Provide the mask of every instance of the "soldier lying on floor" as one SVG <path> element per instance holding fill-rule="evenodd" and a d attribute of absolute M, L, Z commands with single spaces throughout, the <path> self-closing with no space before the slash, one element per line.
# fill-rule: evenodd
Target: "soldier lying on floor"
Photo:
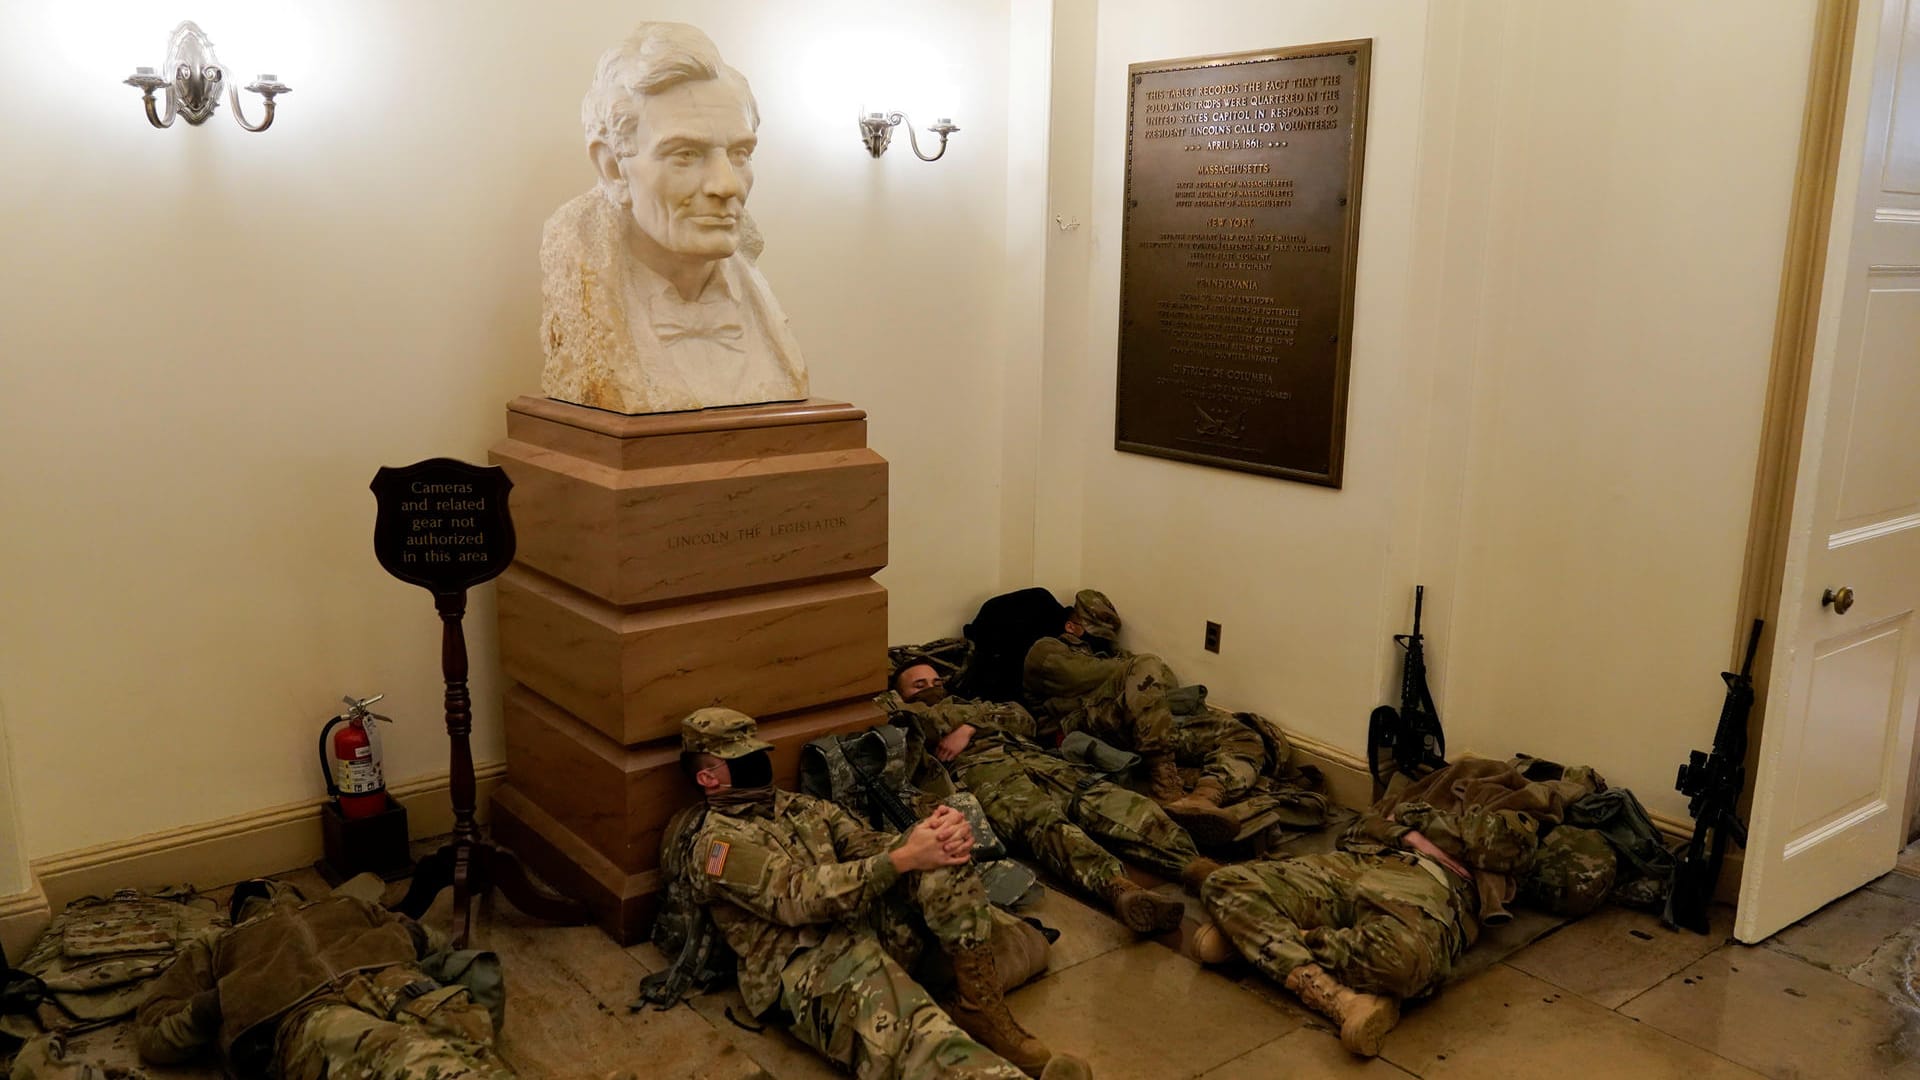
<path fill-rule="evenodd" d="M 1067 732 L 1084 731 L 1105 742 L 1140 754 L 1148 771 L 1149 794 L 1204 847 L 1217 847 L 1243 835 L 1243 817 L 1223 811 L 1223 804 L 1245 797 L 1263 781 L 1286 767 L 1286 744 L 1276 729 L 1265 733 L 1255 717 L 1230 713 L 1204 705 L 1204 687 L 1184 688 L 1161 658 L 1118 648 L 1120 618 L 1106 595 L 1087 588 L 1078 592 L 1058 637 L 1041 638 L 1029 650 L 1023 668 L 1023 686 L 1033 712 Z M 1180 773 L 1180 765 L 1198 768 L 1199 775 L 1190 793 Z M 1324 820 L 1325 801 L 1319 801 L 1316 821 Z"/>
<path fill-rule="evenodd" d="M 1605 899 L 1616 875 L 1613 851 L 1599 833 L 1563 824 L 1541 838 L 1537 819 L 1515 810 L 1435 811 L 1429 806 L 1417 815 L 1456 849 L 1450 853 L 1420 830 L 1370 812 L 1357 821 L 1342 842 L 1346 850 L 1287 859 L 1258 860 L 1221 869 L 1202 886 L 1202 901 L 1213 922 L 1197 933 L 1190 949 L 1201 962 L 1218 963 L 1237 953 L 1339 1025 L 1342 1042 L 1353 1053 L 1372 1057 L 1398 1019 L 1400 1000 L 1432 994 L 1449 976 L 1457 959 L 1480 935 L 1484 879 L 1519 882 L 1519 897 L 1557 915 L 1585 915 Z"/>
<path fill-rule="evenodd" d="M 911 664 L 896 674 L 893 690 L 875 700 L 893 717 L 913 724 L 937 758 L 952 768 L 954 778 L 978 799 L 995 831 L 1023 848 L 1055 876 L 1106 902 L 1122 923 L 1138 934 L 1161 933 L 1179 927 L 1185 905 L 1139 887 L 1126 876 L 1121 858 L 1166 877 L 1177 878 L 1196 888 L 1220 865 L 1199 853 L 1188 834 L 1150 799 L 1108 781 L 1092 770 L 1053 754 L 1034 741 L 1035 720 L 1020 705 L 971 701 L 947 696 L 944 681 L 930 664 Z"/>
<path fill-rule="evenodd" d="M 1382 820 L 1421 831 L 1450 856 L 1467 861 L 1476 871 L 1481 925 L 1494 925 L 1510 918 L 1505 906 L 1514 899 L 1517 884 L 1498 864 L 1474 861 L 1468 856 L 1476 846 L 1456 830 L 1493 819 L 1500 813 L 1517 814 L 1534 824 L 1536 832 L 1544 837 L 1564 820 L 1569 808 L 1587 796 L 1606 789 L 1606 782 L 1589 766 L 1564 767 L 1538 758 L 1520 757 L 1505 761 L 1467 755 L 1415 781 L 1395 773 L 1385 792 L 1369 811 L 1377 834 Z"/>
<path fill-rule="evenodd" d="M 757 738 L 754 720 L 733 710 L 708 707 L 682 722 L 682 765 L 704 794 L 704 805 L 688 809 L 668 826 L 669 843 L 689 845 L 680 873 L 707 908 L 736 956 L 739 988 L 756 1017 L 780 1011 L 794 1036 L 863 1079 L 932 1077 L 1070 1080 L 1092 1076 L 1084 1060 L 1051 1051 L 1008 1012 L 996 946 L 1000 935 L 1039 932 L 991 909 L 978 876 L 968 863 L 973 841 L 963 816 L 944 807 L 901 835 L 870 830 L 833 803 L 773 787 L 769 744 Z M 923 947 L 929 934 L 951 962 L 955 983 L 944 1010 L 908 973 Z"/>
<path fill-rule="evenodd" d="M 325 898 L 307 902 L 292 885 L 268 881 L 245 882 L 234 891 L 232 928 L 189 943 L 135 1014 L 134 1031 L 139 1055 L 150 1064 L 184 1063 L 216 1045 L 235 1076 L 303 1080 L 362 1076 L 374 1080 L 501 1080 L 515 1075 L 491 1049 L 500 1018 L 465 985 L 442 986 L 420 966 L 438 945 L 418 923 L 377 905 L 379 881 L 365 876 L 347 884 L 372 886 L 363 898 L 347 886 Z"/>

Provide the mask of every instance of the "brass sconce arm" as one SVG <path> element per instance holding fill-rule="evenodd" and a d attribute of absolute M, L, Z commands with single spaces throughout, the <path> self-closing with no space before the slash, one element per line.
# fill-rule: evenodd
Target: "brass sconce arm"
<path fill-rule="evenodd" d="M 949 136 L 960 129 L 948 118 L 939 118 L 929 129 L 930 133 L 939 134 L 939 149 L 931 157 L 922 152 L 917 143 L 917 133 L 903 112 L 896 111 L 891 113 L 871 112 L 860 118 L 859 123 L 863 141 L 874 159 L 880 157 L 889 147 L 894 127 L 904 124 L 907 128 L 913 153 L 922 160 L 930 162 L 939 160 L 945 153 Z"/>
<path fill-rule="evenodd" d="M 248 122 L 243 111 L 238 88 L 229 88 L 229 100 L 236 120 L 243 129 L 253 133 L 267 130 L 274 121 L 276 95 L 291 92 L 291 88 L 277 81 L 276 75 L 263 74 L 245 88 L 250 92 L 258 94 L 263 98 L 264 117 L 257 126 Z"/>

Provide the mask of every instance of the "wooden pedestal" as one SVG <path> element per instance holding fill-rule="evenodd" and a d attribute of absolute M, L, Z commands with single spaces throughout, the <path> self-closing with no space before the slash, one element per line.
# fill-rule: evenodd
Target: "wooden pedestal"
<path fill-rule="evenodd" d="M 886 685 L 886 594 L 869 576 L 887 563 L 887 465 L 865 442 L 864 410 L 825 400 L 632 417 L 545 399 L 519 398 L 508 406 L 508 435 L 489 456 L 510 475 L 518 556 L 498 582 L 499 641 L 508 688 L 504 713 L 509 776 L 492 803 L 494 833 L 551 883 L 592 907 L 604 928 L 625 945 L 644 938 L 654 911 L 660 836 L 671 814 L 698 796 L 678 766 L 678 721 L 696 708 L 721 704 L 759 718 L 762 737 L 774 744 L 776 782 L 793 785 L 799 747 L 819 734 L 861 728 L 884 719 L 869 699 Z"/>

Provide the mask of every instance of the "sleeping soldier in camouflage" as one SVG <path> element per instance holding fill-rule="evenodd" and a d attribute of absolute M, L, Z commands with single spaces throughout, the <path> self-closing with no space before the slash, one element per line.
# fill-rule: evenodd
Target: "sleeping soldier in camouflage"
<path fill-rule="evenodd" d="M 184 1062 L 217 1045 L 235 1076 L 323 1080 L 353 1077 L 374 1080 L 503 1080 L 514 1075 L 492 1050 L 497 1020 L 463 985 L 442 986 L 418 966 L 434 945 L 421 925 L 345 891 L 308 903 L 288 884 L 247 882 L 236 891 L 233 928 L 189 943 L 137 1011 L 133 1030 L 142 1059 L 161 1066 Z"/>
<path fill-rule="evenodd" d="M 1092 1076 L 1084 1061 L 1051 1052 L 1008 1013 L 991 937 L 993 923 L 983 886 L 969 863 L 973 839 L 963 817 L 943 806 L 903 836 L 870 830 L 831 802 L 773 788 L 768 743 L 757 738 L 753 719 L 732 710 L 708 707 L 682 722 L 682 763 L 706 797 L 706 809 L 683 872 L 738 958 L 738 980 L 745 1003 L 756 1016 L 782 1010 L 795 1036 L 864 1080 L 932 1077 L 1019 1079 L 1023 1074 L 1061 1080 Z M 922 926 L 951 960 L 955 982 L 945 1012 L 905 969 Z"/>
<path fill-rule="evenodd" d="M 1225 843 L 1238 832 L 1240 822 L 1220 810 L 1221 804 L 1245 794 L 1274 763 L 1261 736 L 1232 714 L 1202 707 L 1177 717 L 1168 695 L 1181 685 L 1160 657 L 1127 652 L 1116 645 L 1121 621 L 1111 601 L 1096 589 L 1078 592 L 1059 637 L 1042 638 L 1030 648 L 1023 665 L 1023 686 L 1030 705 L 1068 732 L 1084 731 L 1108 743 L 1140 753 L 1147 767 L 1152 798 L 1205 845 Z M 1200 776 L 1189 794 L 1177 768 L 1182 764 L 1200 768 Z"/>
<path fill-rule="evenodd" d="M 1355 826 L 1355 836 L 1371 831 L 1379 843 L 1392 844 L 1394 829 L 1416 828 L 1448 854 L 1469 864 L 1474 870 L 1480 898 L 1480 922 L 1484 927 L 1508 920 L 1507 904 L 1514 899 L 1520 876 L 1512 867 L 1525 867 L 1533 842 L 1530 832 L 1544 837 L 1562 822 L 1570 805 L 1607 785 L 1590 766 L 1565 767 L 1549 761 L 1523 756 L 1504 761 L 1463 754 L 1448 765 L 1412 782 L 1397 774 L 1368 814 Z M 1530 822 L 1530 830 L 1502 825 L 1518 820 Z"/>
<path fill-rule="evenodd" d="M 1477 939 L 1481 925 L 1475 865 L 1497 866 L 1523 880 L 1522 895 L 1559 915 L 1584 915 L 1604 899 L 1615 876 L 1612 851 L 1598 833 L 1563 825 L 1541 839 L 1532 820 L 1514 811 L 1472 815 L 1428 814 L 1427 823 L 1455 837 L 1470 837 L 1457 858 L 1418 830 L 1369 814 L 1342 841 L 1349 850 L 1230 866 L 1211 876 L 1202 888 L 1202 901 L 1214 923 L 1197 934 L 1191 951 L 1205 962 L 1217 962 L 1237 953 L 1339 1025 L 1343 1044 L 1354 1053 L 1373 1057 L 1399 1017 L 1399 1001 L 1432 993 L 1449 977 L 1458 958 Z"/>
<path fill-rule="evenodd" d="M 1093 771 L 1051 753 L 1034 741 L 1035 721 L 1020 705 L 970 701 L 946 696 L 945 683 L 930 664 L 912 664 L 897 673 L 893 690 L 875 700 L 894 718 L 910 718 L 937 758 L 950 766 L 956 779 L 980 801 L 995 831 L 1024 847 L 1052 874 L 1107 902 L 1121 922 L 1137 933 L 1159 933 L 1177 928 L 1185 912 L 1182 904 L 1139 887 L 1127 877 L 1121 858 L 1167 877 L 1182 879 L 1195 888 L 1220 865 L 1200 855 L 1188 834 L 1150 799 L 1103 779 Z"/>

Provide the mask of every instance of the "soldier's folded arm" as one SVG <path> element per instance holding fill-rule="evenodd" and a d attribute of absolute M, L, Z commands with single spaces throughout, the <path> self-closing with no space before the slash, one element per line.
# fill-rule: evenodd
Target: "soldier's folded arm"
<path fill-rule="evenodd" d="M 1027 692 L 1042 698 L 1083 695 L 1103 684 L 1110 676 L 1117 661 L 1077 652 L 1059 638 L 1041 638 L 1032 646 L 1023 663 L 1023 682 Z"/>
<path fill-rule="evenodd" d="M 921 705 L 908 706 L 903 703 L 894 715 L 910 717 L 913 725 L 923 740 L 929 744 L 936 743 L 950 731 L 954 725 L 945 711 Z M 890 694 L 894 701 L 899 702 L 898 696 Z"/>
<path fill-rule="evenodd" d="M 210 950 L 205 940 L 191 940 L 173 963 L 154 983 L 149 996 L 136 1012 L 135 1022 L 136 1048 L 142 1059 L 152 1064 L 169 1065 L 188 1061 L 218 1040 L 222 1018 Z"/>
<path fill-rule="evenodd" d="M 880 831 L 867 826 L 838 805 L 823 800 L 819 806 L 824 813 L 836 854 L 843 859 L 863 859 L 890 852 L 901 843 L 902 837 L 898 833 Z"/>
<path fill-rule="evenodd" d="M 1356 843 L 1391 848 L 1405 847 L 1401 840 L 1412 828 L 1400 823 L 1385 815 L 1368 810 L 1352 823 L 1342 840 L 1342 846 L 1351 846 Z"/>
<path fill-rule="evenodd" d="M 979 731 L 1003 732 L 1030 738 L 1035 737 L 1037 723 L 1024 707 L 1013 703 L 981 703 L 968 710 L 965 722 Z"/>
<path fill-rule="evenodd" d="M 701 837 L 694 847 L 695 871 L 706 877 L 710 896 L 727 901 L 775 924 L 793 927 L 834 921 L 856 912 L 888 890 L 900 876 L 885 850 L 853 861 L 812 865 L 800 863 L 746 835 L 716 830 Z M 888 837 L 889 847 L 899 838 Z"/>

